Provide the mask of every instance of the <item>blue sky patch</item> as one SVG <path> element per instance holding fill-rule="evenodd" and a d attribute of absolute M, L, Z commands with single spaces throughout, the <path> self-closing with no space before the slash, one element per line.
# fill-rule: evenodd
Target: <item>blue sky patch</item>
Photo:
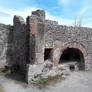
<path fill-rule="evenodd" d="M 79 18 L 83 18 L 84 23 L 82 24 L 85 26 L 92 27 L 92 17 L 91 19 L 92 13 L 91 14 L 92 8 L 92 0 L 0 0 L 0 22 L 8 24 L 12 24 L 12 19 L 15 14 L 18 15 L 20 15 L 24 17 L 22 18 L 26 18 L 27 15 L 31 15 L 31 12 L 32 10 L 41 9 L 45 10 L 46 12 L 47 19 L 52 19 L 57 21 L 61 24 L 68 25 L 72 25 L 74 21 L 75 18 L 79 20 L 81 19 Z M 9 20 L 10 18 L 10 22 Z M 6 23 L 5 21 L 6 19 Z"/>

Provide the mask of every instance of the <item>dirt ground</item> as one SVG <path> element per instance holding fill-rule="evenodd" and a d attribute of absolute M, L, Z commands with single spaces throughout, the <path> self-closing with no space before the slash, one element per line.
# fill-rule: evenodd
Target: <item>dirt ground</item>
<path fill-rule="evenodd" d="M 65 78 L 65 80 L 59 80 L 58 82 L 54 82 L 49 85 L 47 85 L 47 86 L 40 89 L 39 87 L 30 85 L 27 86 L 26 84 L 20 81 L 15 80 L 15 79 L 3 76 L 0 76 L 0 92 L 92 92 L 92 73 L 91 71 L 81 72 L 83 71 L 79 71 L 77 72 L 71 72 L 70 75 Z"/>

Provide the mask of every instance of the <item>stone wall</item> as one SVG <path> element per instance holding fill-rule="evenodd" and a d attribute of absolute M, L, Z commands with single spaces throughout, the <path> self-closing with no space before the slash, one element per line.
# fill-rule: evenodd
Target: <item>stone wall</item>
<path fill-rule="evenodd" d="M 42 63 L 44 63 L 44 38 L 45 24 L 44 25 L 45 18 L 44 11 L 43 11 L 37 10 L 39 11 L 34 11 L 32 14 L 32 16 L 29 16 L 27 19 L 27 24 L 29 28 L 30 37 L 29 46 L 30 47 L 29 50 L 29 62 L 28 67 L 29 65 L 26 77 L 27 82 L 29 82 L 30 81 L 32 76 L 32 72 L 30 71 L 33 71 L 35 73 L 31 68 L 32 63 L 35 67 L 36 64 L 37 66 L 41 64 Z"/>
<path fill-rule="evenodd" d="M 87 52 L 88 56 L 88 60 L 84 62 L 87 64 L 85 65 L 89 65 L 86 67 L 91 67 L 92 69 L 92 48 L 91 50 L 92 46 L 92 29 L 91 28 L 81 27 L 74 27 L 70 26 L 70 27 L 62 25 L 53 25 L 49 23 L 46 24 L 45 39 L 45 47 L 48 48 L 54 48 L 54 43 L 55 41 L 59 41 L 65 44 L 66 43 L 73 42 L 80 43 L 82 46 L 83 44 L 83 46 Z"/>
<path fill-rule="evenodd" d="M 27 19 L 27 22 L 29 26 L 30 34 L 30 43 L 29 41 L 30 45 L 30 53 L 29 51 L 30 55 L 30 63 L 32 64 L 33 63 L 37 64 L 45 62 L 44 61 L 44 32 L 45 28 L 44 30 L 45 26 L 44 22 L 45 20 L 45 12 L 40 10 L 36 10 L 38 11 L 33 11 L 31 17 L 30 15 Z"/>
<path fill-rule="evenodd" d="M 26 69 L 27 55 L 27 49 L 28 51 L 27 46 L 28 46 L 27 43 L 27 39 L 28 31 L 26 29 L 26 24 L 23 18 L 19 16 L 14 16 L 14 21 L 13 19 L 14 23 L 14 27 L 13 40 L 13 55 L 14 61 L 18 66 L 19 64 L 20 69 L 24 72 Z"/>
<path fill-rule="evenodd" d="M 58 25 L 58 22 L 50 20 L 45 20 L 45 12 L 42 10 L 32 11 L 32 15 L 27 17 L 27 21 L 25 22 L 23 18 L 19 16 L 14 16 L 14 22 L 13 26 L 6 25 L 2 24 L 0 24 L 0 67 L 3 67 L 8 64 L 9 65 L 19 65 L 20 68 L 26 75 L 27 80 L 30 76 L 30 72 L 28 72 L 32 64 L 40 64 L 44 62 L 44 52 L 45 48 L 52 48 L 52 61 L 54 61 L 53 58 L 61 55 L 63 50 L 68 47 L 75 48 L 79 49 L 83 54 L 84 56 L 86 67 L 92 69 L 92 29 L 90 28 L 78 27 L 74 27 L 70 26 L 70 27 L 62 25 Z M 56 51 L 56 54 L 53 53 Z M 30 67 L 27 67 L 28 66 Z"/>
<path fill-rule="evenodd" d="M 11 58 L 12 58 L 11 53 L 12 53 L 11 51 L 12 43 L 11 45 L 12 39 L 11 39 L 13 35 L 12 33 L 14 33 L 12 31 L 12 27 L 9 25 L 0 24 L 0 68 L 1 68 L 8 64 Z M 7 52 L 10 51 L 9 53 Z"/>
<path fill-rule="evenodd" d="M 30 33 L 30 40 L 29 42 L 30 46 L 29 44 L 30 50 L 29 50 L 30 55 L 29 53 L 30 60 L 28 61 L 30 61 L 28 69 L 27 80 L 29 80 L 30 82 L 30 80 L 32 76 L 31 77 L 31 72 L 29 71 L 34 71 L 30 69 L 32 65 L 30 64 L 34 64 L 34 69 L 35 71 L 35 65 L 37 66 L 38 63 L 38 66 L 42 63 L 44 62 L 44 52 L 45 48 L 52 48 L 51 56 L 51 60 L 53 63 L 53 65 L 57 65 L 58 63 L 63 50 L 67 48 L 67 47 L 71 48 L 75 48 L 80 50 L 83 54 L 86 66 L 86 69 L 92 69 L 92 49 L 91 51 L 92 45 L 91 46 L 92 42 L 92 29 L 90 28 L 78 27 L 74 27 L 70 26 L 70 27 L 62 25 L 58 25 L 58 22 L 50 20 L 45 20 L 45 19 L 44 15 L 43 17 L 41 16 L 45 14 L 43 12 L 42 14 L 40 13 L 44 11 L 34 11 L 32 14 L 32 16 L 29 16 L 27 21 Z"/>
<path fill-rule="evenodd" d="M 37 33 L 35 34 L 36 38 L 36 43 L 35 47 L 36 55 L 36 61 L 39 65 L 39 63 L 43 63 L 44 61 L 44 26 L 45 28 L 44 22 L 39 22 L 38 20 L 37 29 Z"/>

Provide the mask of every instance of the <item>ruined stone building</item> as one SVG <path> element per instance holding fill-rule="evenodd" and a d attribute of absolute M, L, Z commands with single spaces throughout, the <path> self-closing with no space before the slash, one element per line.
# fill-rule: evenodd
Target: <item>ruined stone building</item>
<path fill-rule="evenodd" d="M 30 69 L 30 65 L 36 64 L 37 65 L 42 63 L 46 61 L 46 60 L 50 60 L 53 64 L 53 65 L 56 66 L 59 64 L 71 62 L 77 62 L 78 64 L 78 68 L 81 69 L 92 69 L 92 30 L 91 28 L 83 27 L 76 27 L 68 26 L 70 27 L 63 25 L 59 25 L 58 22 L 50 20 L 46 20 L 45 17 L 45 12 L 42 10 L 36 10 L 38 11 L 33 11 L 31 15 L 26 18 L 26 23 L 24 20 L 21 16 L 14 16 L 13 22 L 13 26 L 9 25 L 0 24 L 0 67 L 3 67 L 7 65 L 13 66 L 15 65 L 19 66 L 20 69 L 25 75 L 27 79 L 30 73 L 29 70 Z"/>

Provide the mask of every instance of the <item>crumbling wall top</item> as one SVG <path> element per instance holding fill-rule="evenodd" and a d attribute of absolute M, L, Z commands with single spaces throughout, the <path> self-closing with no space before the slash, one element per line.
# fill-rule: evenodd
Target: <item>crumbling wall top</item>
<path fill-rule="evenodd" d="M 45 20 L 45 23 L 51 25 L 58 25 L 58 22 L 56 21 L 49 20 Z"/>
<path fill-rule="evenodd" d="M 37 10 L 32 12 L 32 16 L 35 15 L 43 19 L 45 19 L 45 11 L 43 10 Z"/>
<path fill-rule="evenodd" d="M 21 22 L 19 23 L 23 24 L 26 24 L 25 20 L 20 16 L 16 15 L 15 15 L 13 20 L 14 24 Z"/>

